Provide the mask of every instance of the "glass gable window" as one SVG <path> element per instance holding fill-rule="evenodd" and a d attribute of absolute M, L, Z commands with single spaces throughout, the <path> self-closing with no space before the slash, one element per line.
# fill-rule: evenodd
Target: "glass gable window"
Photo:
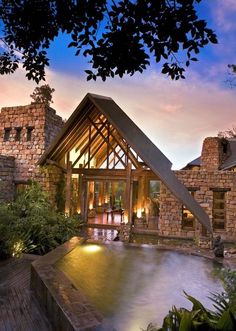
<path fill-rule="evenodd" d="M 225 227 L 225 192 L 217 191 L 213 191 L 213 208 L 212 212 L 213 220 L 213 229 L 224 229 Z"/>

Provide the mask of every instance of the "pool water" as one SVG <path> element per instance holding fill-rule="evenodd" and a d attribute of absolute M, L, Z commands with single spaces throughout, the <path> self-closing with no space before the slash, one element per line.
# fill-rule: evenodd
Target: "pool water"
<path fill-rule="evenodd" d="M 150 322 L 161 326 L 163 318 L 173 306 L 191 308 L 191 304 L 184 296 L 183 291 L 197 298 L 208 308 L 212 308 L 210 301 L 207 297 L 210 292 L 222 292 L 222 285 L 213 271 L 220 268 L 210 260 L 203 258 L 170 251 L 162 251 L 152 247 L 134 247 L 117 244 L 107 245 L 86 244 L 77 247 L 57 263 L 57 267 L 64 272 L 76 287 L 85 294 L 90 303 L 105 316 L 102 330 L 111 331 L 138 331 L 142 328 L 145 329 Z"/>

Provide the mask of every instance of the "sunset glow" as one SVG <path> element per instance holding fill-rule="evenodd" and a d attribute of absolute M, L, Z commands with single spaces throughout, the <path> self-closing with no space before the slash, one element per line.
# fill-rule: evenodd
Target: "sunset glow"
<path fill-rule="evenodd" d="M 191 65 L 187 71 L 185 80 L 174 82 L 160 74 L 160 67 L 154 64 L 150 69 L 143 74 L 137 74 L 132 77 L 109 79 L 105 82 L 99 81 L 86 81 L 86 77 L 81 68 L 88 69 L 85 61 L 75 57 L 70 50 L 60 44 L 60 39 L 57 40 L 50 50 L 50 68 L 47 72 L 47 82 L 56 90 L 53 97 L 54 102 L 51 106 L 56 109 L 57 113 L 64 118 L 68 118 L 80 102 L 83 97 L 89 92 L 112 97 L 119 105 L 169 159 L 173 164 L 173 169 L 180 168 L 193 159 L 199 156 L 201 152 L 202 140 L 208 136 L 215 136 L 220 131 L 230 128 L 236 124 L 235 112 L 236 98 L 236 90 L 230 88 L 226 81 L 228 77 L 227 72 L 227 65 L 235 62 L 236 45 L 235 40 L 236 26 L 235 22 L 236 8 L 235 2 L 231 0 L 219 1 L 210 2 L 203 1 L 200 7 L 201 14 L 210 24 L 218 36 L 219 44 L 206 47 L 199 55 L 199 61 Z M 24 76 L 25 72 L 21 68 L 15 75 L 0 76 L 0 107 L 29 104 L 31 102 L 30 95 L 37 84 L 27 80 Z"/>

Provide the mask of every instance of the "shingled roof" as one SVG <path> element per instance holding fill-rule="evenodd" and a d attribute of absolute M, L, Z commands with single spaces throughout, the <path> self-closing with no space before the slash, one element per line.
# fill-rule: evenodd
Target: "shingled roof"
<path fill-rule="evenodd" d="M 86 117 L 86 113 L 90 107 L 95 107 L 100 111 L 127 142 L 131 147 L 141 158 L 146 164 L 160 179 L 179 201 L 186 206 L 199 221 L 202 224 L 206 227 L 208 231 L 212 232 L 210 222 L 208 216 L 198 203 L 194 200 L 185 187 L 177 178 L 171 168 L 172 164 L 167 158 L 151 141 L 140 129 L 111 98 L 103 96 L 88 93 L 72 114 L 59 134 L 49 148 L 43 155 L 37 164 L 44 165 L 48 159 L 53 160 L 55 153 L 62 148 L 67 135 L 73 130 L 76 135 L 76 123 Z"/>

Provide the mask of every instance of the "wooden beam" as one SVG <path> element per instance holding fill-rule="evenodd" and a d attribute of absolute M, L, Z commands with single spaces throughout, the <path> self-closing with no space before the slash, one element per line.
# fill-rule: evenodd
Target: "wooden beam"
<path fill-rule="evenodd" d="M 91 168 L 93 169 L 77 168 L 72 168 L 72 174 L 82 174 L 92 176 L 100 176 L 113 177 L 115 176 L 126 177 L 126 170 L 124 169 L 99 169 Z M 147 177 L 149 181 L 150 180 L 159 180 L 159 177 L 152 172 L 151 170 L 143 169 L 141 170 L 137 169 L 133 169 L 132 168 L 131 173 L 133 179 L 138 179 L 138 177 L 142 175 Z"/>
<path fill-rule="evenodd" d="M 105 143 L 104 139 L 101 143 L 92 154 L 91 159 L 92 159 L 103 145 L 104 143 L 105 145 Z M 88 162 L 83 166 L 86 167 L 88 163 Z"/>
<path fill-rule="evenodd" d="M 80 154 L 73 163 L 72 165 L 73 169 L 74 167 L 78 162 L 87 150 L 89 148 L 89 144 L 91 144 L 94 140 L 96 137 L 97 136 L 99 135 L 101 130 L 102 130 L 103 126 L 101 128 L 97 129 L 97 131 L 95 135 L 91 138 L 90 142 L 87 143 L 81 151 Z M 87 119 L 93 124 L 93 121 L 90 120 L 90 118 Z"/>
<path fill-rule="evenodd" d="M 123 139 L 121 138 L 119 133 L 115 130 L 113 134 L 112 132 L 112 137 L 117 141 L 118 145 L 120 145 L 124 152 L 136 168 L 139 168 L 140 166 L 139 162 L 137 160 L 129 148 L 127 148 L 127 143 L 123 141 Z M 128 156 L 127 154 L 128 152 Z"/>
<path fill-rule="evenodd" d="M 107 154 L 109 151 L 109 146 L 110 146 L 112 150 L 120 160 L 121 163 L 123 163 L 124 167 L 126 166 L 122 159 L 120 157 L 115 150 L 115 148 L 110 144 L 109 139 L 111 132 L 110 128 L 109 127 L 108 125 L 108 135 L 106 138 L 102 132 L 99 132 L 99 133 L 107 143 L 108 147 L 107 148 Z M 109 167 L 109 155 L 111 154 L 107 155 L 107 170 Z M 96 127 L 97 127 L 96 124 L 91 121 L 92 124 Z"/>
<path fill-rule="evenodd" d="M 107 169 L 109 169 L 109 154 L 110 156 L 109 150 L 110 136 L 110 125 L 108 122 L 107 127 L 107 152 L 106 150 L 107 156 Z"/>
<path fill-rule="evenodd" d="M 132 164 L 130 163 L 128 163 L 126 170 L 126 180 L 125 197 L 124 201 L 125 209 L 125 213 L 127 213 L 128 218 L 128 222 L 131 223 L 132 211 L 131 209 L 132 203 L 130 203 L 131 195 L 131 180 Z"/>
<path fill-rule="evenodd" d="M 87 186 L 88 186 L 87 182 L 83 177 L 82 186 L 82 204 L 81 215 L 84 222 L 87 222 L 88 220 L 88 201 Z"/>
<path fill-rule="evenodd" d="M 66 190 L 65 195 L 66 193 L 65 202 L 65 213 L 69 215 L 70 215 L 71 199 L 71 188 L 72 170 L 72 166 L 71 162 L 68 162 L 67 166 L 66 181 Z"/>
<path fill-rule="evenodd" d="M 88 113 L 90 112 L 92 113 L 96 111 L 98 111 L 93 107 L 95 106 L 89 106 L 88 108 L 84 109 L 79 120 L 74 125 L 71 129 L 67 136 L 62 138 L 56 149 L 52 155 L 50 155 L 50 159 L 55 159 L 59 158 L 64 154 L 70 149 L 74 146 L 75 143 L 78 138 L 78 137 L 77 133 L 81 131 L 80 128 L 86 125 Z"/>

